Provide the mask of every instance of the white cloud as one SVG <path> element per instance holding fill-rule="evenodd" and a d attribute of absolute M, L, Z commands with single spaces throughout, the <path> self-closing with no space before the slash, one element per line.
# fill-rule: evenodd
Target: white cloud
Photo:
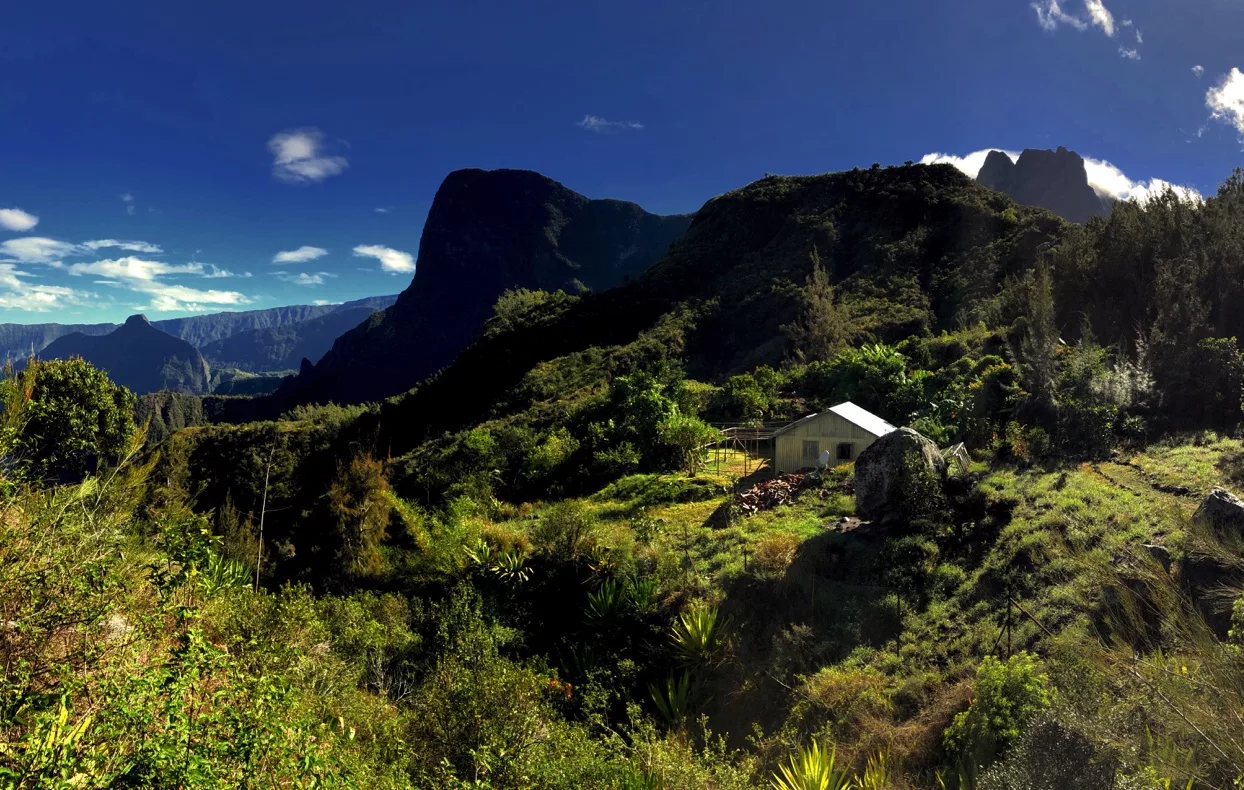
<path fill-rule="evenodd" d="M 80 251 L 77 245 L 44 237 L 23 237 L 0 242 L 0 258 L 8 259 L 8 262 L 33 263 L 50 263 Z"/>
<path fill-rule="evenodd" d="M 1119 50 L 1120 56 L 1127 59 L 1136 60 L 1142 59 L 1137 49 L 1127 49 L 1121 46 L 1120 45 Z"/>
<path fill-rule="evenodd" d="M 311 273 L 301 272 L 297 273 L 279 272 L 273 274 L 283 281 L 298 285 L 307 286 L 316 286 L 325 284 L 327 278 L 334 278 L 338 275 L 328 272 L 319 272 Z"/>
<path fill-rule="evenodd" d="M 233 278 L 249 278 L 252 276 L 251 272 L 233 272 L 229 270 L 218 267 L 214 264 L 209 263 L 204 265 L 208 268 L 201 275 L 206 279 Z"/>
<path fill-rule="evenodd" d="M 1206 105 L 1211 110 L 1213 119 L 1225 121 L 1235 127 L 1240 133 L 1244 135 L 1244 75 L 1239 68 L 1234 68 L 1206 93 Z"/>
<path fill-rule="evenodd" d="M 1115 33 L 1114 19 L 1112 14 L 1105 6 L 1103 0 L 1085 0 L 1085 6 L 1093 25 L 1102 28 L 1103 32 L 1109 37 L 1113 37 Z"/>
<path fill-rule="evenodd" d="M 339 302 L 335 302 L 330 300 L 319 299 L 313 300 L 312 304 L 319 306 L 323 306 L 341 304 L 343 303 Z"/>
<path fill-rule="evenodd" d="M 295 250 L 278 252 L 272 259 L 272 263 L 282 264 L 285 263 L 302 263 L 314 260 L 324 256 L 328 254 L 328 250 L 319 247 L 304 245 Z"/>
<path fill-rule="evenodd" d="M 136 207 L 134 204 L 135 197 L 129 193 L 125 193 L 119 196 L 122 201 L 126 204 L 126 210 L 128 215 L 134 215 L 136 211 Z"/>
<path fill-rule="evenodd" d="M 158 261 L 152 261 L 130 256 L 121 258 L 69 264 L 65 269 L 70 275 L 79 276 L 86 274 L 96 275 L 110 279 L 132 282 L 142 281 L 146 282 L 153 281 L 162 276 L 191 274 L 203 276 L 204 270 L 200 263 L 190 263 L 179 265 Z"/>
<path fill-rule="evenodd" d="M 1143 204 L 1169 187 L 1185 200 L 1199 201 L 1202 197 L 1198 191 L 1192 188 L 1174 185 L 1161 179 L 1154 178 L 1147 181 L 1134 181 L 1109 162 L 1085 157 L 1085 167 L 1088 182 L 1099 195 L 1121 200 L 1136 199 Z M 1000 150 L 1014 161 L 1018 161 L 1019 153 L 1002 149 L 985 149 L 961 157 L 949 154 L 933 153 L 923 157 L 920 164 L 933 164 L 944 163 L 953 165 L 970 177 L 976 178 L 990 150 Z"/>
<path fill-rule="evenodd" d="M 384 271 L 395 273 L 407 273 L 415 271 L 415 261 L 409 253 L 378 245 L 360 245 L 353 248 L 354 255 L 360 257 L 373 257 L 379 260 Z"/>
<path fill-rule="evenodd" d="M 613 133 L 630 130 L 644 130 L 643 124 L 635 122 L 610 121 L 598 116 L 588 114 L 575 124 L 583 129 L 598 133 Z"/>
<path fill-rule="evenodd" d="M 162 248 L 158 245 L 143 241 L 134 240 L 130 241 L 122 241 L 113 239 L 88 240 L 81 245 L 92 252 L 104 248 L 115 248 L 127 251 L 151 254 L 163 253 Z"/>
<path fill-rule="evenodd" d="M 1066 24 L 1081 32 L 1087 29 L 1088 23 L 1077 17 L 1065 13 L 1056 0 L 1045 0 L 1040 3 L 1035 2 L 1030 5 L 1037 13 L 1039 25 L 1044 29 L 1051 32 L 1057 29 L 1060 24 Z"/>
<path fill-rule="evenodd" d="M 976 178 L 980 171 L 989 153 L 993 150 L 998 150 L 1007 155 L 1014 162 L 1019 158 L 1019 152 L 1000 149 L 985 149 L 960 157 L 951 154 L 937 153 L 926 154 L 921 160 L 920 164 L 939 164 L 944 163 L 953 165 L 971 178 Z"/>
<path fill-rule="evenodd" d="M 0 263 L 0 308 L 36 312 L 40 312 L 80 305 L 86 294 L 67 287 L 41 284 L 33 284 L 28 281 L 28 274 L 18 269 L 11 263 Z"/>
<path fill-rule="evenodd" d="M 286 182 L 303 184 L 320 182 L 331 176 L 341 174 L 348 166 L 348 161 L 342 156 L 322 156 L 323 133 L 314 127 L 279 132 L 268 141 L 268 148 L 274 154 L 273 175 L 278 179 Z"/>
<path fill-rule="evenodd" d="M 1204 67 L 1200 65 L 1195 65 L 1192 69 L 1192 71 L 1197 77 L 1201 77 L 1204 73 Z"/>
<path fill-rule="evenodd" d="M 390 209 L 385 207 L 378 207 L 374 209 L 374 213 L 378 213 L 385 214 L 390 213 Z"/>
<path fill-rule="evenodd" d="M 150 297 L 150 305 L 138 308 L 161 312 L 199 312 L 225 305 L 249 304 L 251 300 L 241 292 L 211 289 L 203 290 L 166 282 L 160 278 L 168 276 L 192 275 L 208 278 L 231 276 L 228 272 L 210 264 L 207 271 L 201 263 L 172 264 L 127 256 L 123 258 L 75 263 L 64 268 L 72 276 L 91 275 L 104 278 L 107 284 L 113 284 Z"/>
<path fill-rule="evenodd" d="M 1135 32 L 1136 42 L 1138 44 L 1144 44 L 1143 34 L 1138 28 Z"/>
<path fill-rule="evenodd" d="M 38 217 L 18 208 L 0 209 L 0 229 L 18 232 L 24 232 L 32 229 L 40 222 Z"/>

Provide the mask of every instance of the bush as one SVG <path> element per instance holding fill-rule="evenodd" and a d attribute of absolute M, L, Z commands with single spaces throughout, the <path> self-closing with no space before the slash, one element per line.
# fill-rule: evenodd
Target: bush
<path fill-rule="evenodd" d="M 1042 671 L 1036 656 L 1022 651 L 1004 662 L 992 656 L 986 656 L 979 666 L 974 686 L 974 697 L 968 710 L 957 715 L 944 734 L 945 747 L 953 755 L 976 760 L 980 765 L 992 761 L 993 757 L 1003 754 L 1018 740 L 1027 725 L 1051 704 L 1051 693 L 1048 678 Z"/>
<path fill-rule="evenodd" d="M 595 520 L 581 502 L 566 500 L 548 507 L 531 531 L 532 544 L 539 550 L 558 560 L 565 561 L 573 561 L 583 554 L 588 548 L 597 525 Z"/>

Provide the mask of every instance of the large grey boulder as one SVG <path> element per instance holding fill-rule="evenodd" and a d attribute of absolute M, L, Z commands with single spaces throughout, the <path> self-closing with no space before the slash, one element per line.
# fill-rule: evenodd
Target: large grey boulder
<path fill-rule="evenodd" d="M 1212 530 L 1218 536 L 1232 535 L 1238 537 L 1244 537 L 1244 501 L 1221 487 L 1214 487 L 1205 498 L 1194 514 L 1193 519 L 1197 524 Z"/>
<path fill-rule="evenodd" d="M 947 469 L 947 464 L 935 443 L 911 428 L 904 427 L 881 437 L 861 453 L 856 461 L 854 485 L 857 515 L 870 520 L 883 520 L 918 511 L 928 504 L 929 495 L 939 492 Z"/>

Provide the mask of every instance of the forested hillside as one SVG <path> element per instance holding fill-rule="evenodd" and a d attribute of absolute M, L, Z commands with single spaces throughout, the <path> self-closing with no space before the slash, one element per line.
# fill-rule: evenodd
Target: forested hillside
<path fill-rule="evenodd" d="M 1244 282 L 1244 174 L 1199 205 L 1168 195 L 1075 225 L 989 189 L 947 165 L 908 166 L 764 179 L 708 201 L 655 265 L 608 290 L 503 288 L 479 334 L 443 369 L 397 397 L 363 405 L 303 404 L 297 388 L 266 398 L 143 398 L 135 423 L 133 396 L 81 361 L 39 363 L 5 378 L 0 426 L 0 659 L 0 780 L 11 786 L 302 786 L 460 788 L 826 789 L 1229 788 L 1244 780 L 1244 753 L 1232 728 L 1244 713 L 1244 558 L 1244 410 L 1239 291 Z M 898 425 L 852 462 L 775 479 L 762 449 L 725 439 L 721 427 L 779 425 L 846 400 Z"/>

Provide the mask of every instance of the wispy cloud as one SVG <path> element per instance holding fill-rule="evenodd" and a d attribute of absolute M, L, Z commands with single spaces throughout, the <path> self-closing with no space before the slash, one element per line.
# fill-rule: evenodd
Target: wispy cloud
<path fill-rule="evenodd" d="M 385 207 L 378 207 L 372 210 L 376 213 L 386 214 L 390 213 L 390 209 Z"/>
<path fill-rule="evenodd" d="M 84 242 L 81 246 L 91 251 L 95 251 L 105 248 L 114 248 L 126 251 L 150 254 L 158 254 L 164 252 L 160 246 L 152 243 L 136 240 L 124 241 L 112 239 L 99 239 Z"/>
<path fill-rule="evenodd" d="M 0 209 L 0 229 L 18 232 L 24 232 L 32 229 L 39 223 L 39 217 L 17 208 Z"/>
<path fill-rule="evenodd" d="M 201 263 L 172 264 L 127 256 L 123 258 L 75 263 L 64 268 L 72 276 L 92 276 L 104 278 L 104 282 L 126 288 L 150 298 L 150 304 L 140 308 L 160 312 L 200 312 L 225 306 L 249 304 L 251 299 L 240 292 L 214 289 L 198 289 L 180 284 L 166 282 L 163 277 L 192 275 L 209 278 L 219 276 L 216 272 L 222 271 L 213 266 L 208 270 Z"/>
<path fill-rule="evenodd" d="M 132 216 L 136 213 L 135 199 L 133 195 L 129 193 L 124 193 L 119 196 L 121 201 L 126 204 L 126 213 Z"/>
<path fill-rule="evenodd" d="M 328 250 L 314 246 L 304 245 L 294 250 L 278 252 L 272 259 L 272 263 L 279 264 L 298 263 L 302 263 L 314 260 L 324 256 L 328 254 Z"/>
<path fill-rule="evenodd" d="M 0 262 L 37 263 L 50 263 L 81 252 L 80 248 L 74 244 L 44 237 L 24 237 L 0 242 Z"/>
<path fill-rule="evenodd" d="M 349 163 L 343 156 L 326 156 L 322 152 L 324 134 L 317 128 L 308 128 L 284 131 L 274 135 L 268 142 L 268 148 L 274 155 L 273 174 L 277 179 L 291 183 L 303 184 L 316 183 L 344 172 Z"/>
<path fill-rule="evenodd" d="M 1057 0 L 1045 0 L 1041 2 L 1033 2 L 1030 7 L 1036 11 L 1039 25 L 1044 29 L 1051 32 L 1057 29 L 1060 24 L 1065 24 L 1081 31 L 1088 29 L 1088 23 L 1081 19 L 1063 11 Z"/>
<path fill-rule="evenodd" d="M 1115 34 L 1115 25 L 1113 16 L 1109 10 L 1105 7 L 1103 0 L 1085 0 L 1085 6 L 1093 25 L 1101 28 L 1108 37 L 1113 37 Z"/>
<path fill-rule="evenodd" d="M 1228 74 L 1224 75 L 1218 83 L 1209 89 L 1206 95 L 1206 105 L 1210 109 L 1213 118 L 1230 124 L 1244 136 L 1244 75 L 1239 68 L 1232 68 Z"/>
<path fill-rule="evenodd" d="M 273 273 L 278 279 L 290 283 L 303 286 L 317 286 L 325 284 L 327 278 L 334 278 L 338 275 L 328 272 L 321 272 L 309 273 L 305 272 L 291 273 L 282 271 Z"/>
<path fill-rule="evenodd" d="M 1203 76 L 1205 70 L 1203 66 L 1199 65 L 1195 65 L 1191 69 L 1195 76 L 1199 77 Z"/>
<path fill-rule="evenodd" d="M 583 129 L 597 133 L 614 133 L 631 130 L 644 130 L 644 125 L 637 122 L 610 121 L 599 116 L 588 114 L 575 124 Z"/>
<path fill-rule="evenodd" d="M 1103 0 L 1084 0 L 1083 5 L 1087 18 L 1067 12 L 1057 0 L 1038 0 L 1029 6 L 1036 11 L 1039 25 L 1047 31 L 1053 32 L 1061 25 L 1066 25 L 1078 31 L 1086 31 L 1090 26 L 1099 27 L 1109 37 L 1115 37 L 1116 29 L 1113 15 L 1105 6 Z M 1132 26 L 1131 20 L 1125 20 L 1124 27 Z"/>
<path fill-rule="evenodd" d="M 252 273 L 248 271 L 239 272 L 235 272 L 219 267 L 214 264 L 209 263 L 202 265 L 206 267 L 201 276 L 207 279 L 236 278 L 248 278 L 252 277 Z"/>
<path fill-rule="evenodd" d="M 1128 177 L 1118 168 L 1107 161 L 1085 157 L 1085 167 L 1088 182 L 1098 194 L 1120 200 L 1134 199 L 1143 204 L 1169 188 L 1185 200 L 1198 201 L 1203 197 L 1194 188 L 1175 185 L 1158 178 L 1137 181 Z M 976 178 L 990 150 L 1000 150 L 1014 161 L 1018 159 L 1019 153 L 1003 149 L 985 149 L 963 156 L 938 153 L 929 154 L 922 158 L 921 164 L 947 163 L 953 165 L 970 177 Z"/>
<path fill-rule="evenodd" d="M 380 261 L 382 270 L 393 273 L 407 273 L 415 271 L 415 262 L 412 256 L 408 253 L 379 245 L 360 245 L 353 248 L 354 255 L 358 257 L 373 257 Z"/>
<path fill-rule="evenodd" d="M 12 263 L 0 263 L 0 308 L 33 312 L 42 312 L 80 305 L 88 294 L 68 287 L 29 282 L 30 274 L 20 270 Z"/>
<path fill-rule="evenodd" d="M 1137 60 L 1141 60 L 1141 55 L 1137 49 L 1130 49 L 1120 46 L 1119 51 L 1120 56 L 1126 59 Z"/>

